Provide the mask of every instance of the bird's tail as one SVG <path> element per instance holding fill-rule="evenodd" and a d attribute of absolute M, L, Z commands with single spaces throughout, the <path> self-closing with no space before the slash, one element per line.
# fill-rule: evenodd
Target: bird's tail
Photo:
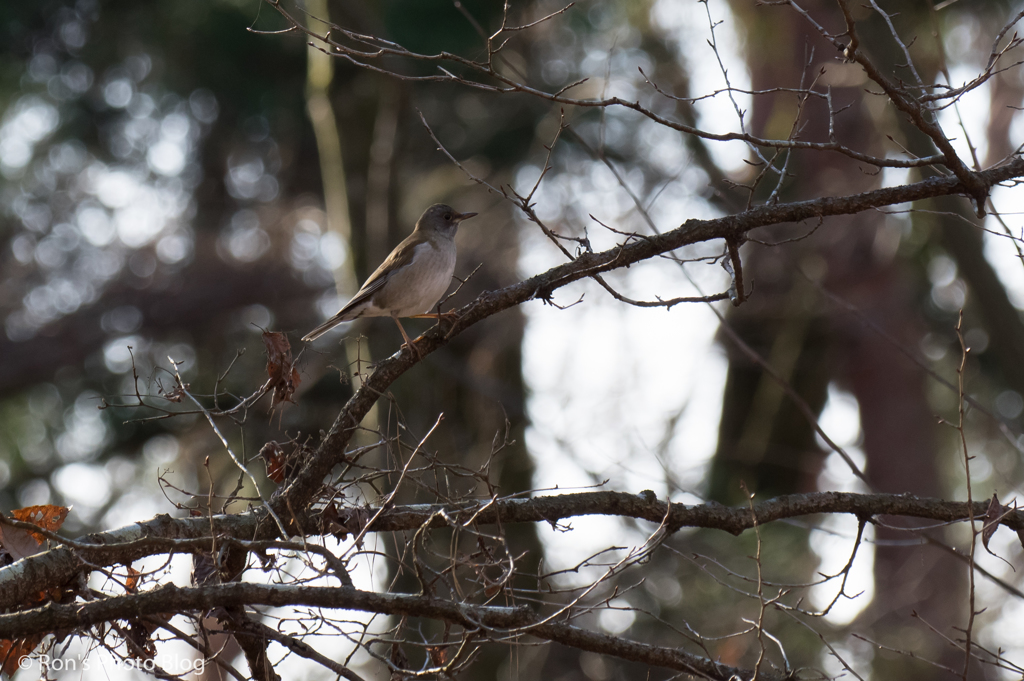
<path fill-rule="evenodd" d="M 305 342 L 309 342 L 318 338 L 338 325 L 349 320 L 344 318 L 340 313 L 327 320 L 323 323 L 304 336 L 301 340 Z"/>

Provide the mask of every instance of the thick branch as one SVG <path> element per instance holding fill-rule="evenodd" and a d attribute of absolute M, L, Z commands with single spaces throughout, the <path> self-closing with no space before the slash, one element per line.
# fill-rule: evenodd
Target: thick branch
<path fill-rule="evenodd" d="M 181 613 L 252 605 L 324 607 L 402 616 L 431 618 L 459 626 L 476 635 L 506 639 L 527 635 L 577 648 L 678 671 L 702 678 L 714 679 L 751 678 L 752 672 L 726 666 L 676 648 L 662 647 L 593 632 L 561 622 L 548 621 L 525 606 L 506 607 L 459 604 L 434 598 L 401 594 L 381 594 L 344 587 L 308 587 L 236 583 L 184 589 L 169 585 L 136 595 L 126 595 L 88 603 L 60 605 L 53 603 L 30 611 L 0 616 L 0 639 L 90 626 L 104 622 L 169 612 Z M 761 673 L 758 678 L 768 681 L 781 680 L 783 676 Z"/>
<path fill-rule="evenodd" d="M 658 500 L 652 493 L 635 494 L 603 491 L 519 499 L 483 500 L 451 506 L 429 505 L 398 506 L 381 511 L 368 532 L 412 531 L 424 526 L 441 527 L 451 524 L 489 525 L 528 522 L 556 522 L 574 517 L 596 515 L 627 517 L 664 525 L 673 532 L 685 527 L 722 530 L 737 535 L 753 527 L 754 516 L 759 524 L 819 513 L 850 513 L 862 518 L 884 515 L 921 518 L 941 522 L 961 521 L 969 516 L 966 503 L 902 495 L 825 492 L 783 496 L 758 503 L 752 507 L 728 507 L 715 503 L 692 506 Z M 175 519 L 165 516 L 102 534 L 92 535 L 70 545 L 27 558 L 0 570 L 0 608 L 17 607 L 26 593 L 36 593 L 67 582 L 80 570 L 130 562 L 147 555 L 209 551 L 216 541 L 208 536 L 212 528 L 215 535 L 245 536 L 254 534 L 257 520 L 253 514 Z M 1014 530 L 1024 529 L 1024 511 L 1013 511 L 1001 519 L 1001 523 Z M 974 503 L 975 518 L 987 513 L 986 502 Z M 313 526 L 316 520 L 305 517 L 303 525 Z M 441 509 L 448 520 L 437 513 Z"/>

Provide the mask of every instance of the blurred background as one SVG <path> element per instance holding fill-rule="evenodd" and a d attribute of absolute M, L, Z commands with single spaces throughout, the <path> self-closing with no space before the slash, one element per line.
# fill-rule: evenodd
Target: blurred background
<path fill-rule="evenodd" d="M 372 361 L 396 352 L 402 340 L 389 319 L 350 324 L 304 348 L 297 339 L 340 307 L 434 201 L 481 214 L 460 228 L 458 277 L 478 269 L 448 306 L 562 263 L 562 255 L 509 202 L 473 182 L 439 152 L 417 113 L 474 176 L 528 193 L 541 173 L 563 111 L 538 99 L 386 77 L 326 56 L 295 34 L 261 35 L 287 26 L 271 7 L 252 0 L 113 2 L 48 0 L 0 5 L 0 509 L 50 503 L 75 506 L 64 527 L 72 535 L 120 526 L 191 503 L 187 493 L 234 485 L 235 469 L 205 419 L 118 406 L 173 388 L 170 359 L 205 405 L 232 406 L 266 380 L 262 330 L 284 331 L 293 341 L 303 381 L 295 402 L 271 414 L 267 402 L 219 425 L 237 453 L 250 460 L 268 440 L 316 441 Z M 957 394 L 927 371 L 954 383 L 961 354 L 954 326 L 963 308 L 967 390 L 983 407 L 967 414 L 973 496 L 1011 500 L 1021 485 L 1021 414 L 1024 407 L 1024 275 L 1015 189 L 993 192 L 993 216 L 980 222 L 961 197 L 827 221 L 755 231 L 743 251 L 752 298 L 740 308 L 718 303 L 730 332 L 705 305 L 642 309 L 623 305 L 590 281 L 558 290 L 553 307 L 535 301 L 477 324 L 399 379 L 365 423 L 365 427 L 416 444 L 445 413 L 429 443 L 440 459 L 478 469 L 487 459 L 499 494 L 600 485 L 685 502 L 744 503 L 742 483 L 759 498 L 815 490 L 880 491 L 966 499 L 959 434 L 938 419 L 956 420 Z M 784 139 L 799 118 L 802 138 L 823 140 L 829 133 L 825 104 L 772 88 L 831 87 L 840 141 L 875 156 L 935 153 L 925 138 L 874 96 L 858 67 L 842 64 L 793 12 L 741 2 L 591 0 L 513 38 L 503 54 L 502 71 L 549 92 L 586 76 L 574 96 L 636 98 L 662 115 L 720 133 L 744 129 Z M 625 232 L 665 231 L 690 218 L 736 213 L 752 201 L 805 199 L 924 179 L 931 171 L 878 171 L 835 154 L 800 153 L 772 159 L 789 174 L 781 182 L 741 143 L 703 143 L 624 110 L 566 110 L 563 132 L 534 199 L 547 226 L 603 249 L 621 241 L 592 218 Z M 852 633 L 955 667 L 961 655 L 932 630 L 965 624 L 966 567 L 921 532 L 868 529 L 843 600 L 811 625 L 781 614 L 771 624 L 794 666 L 841 671 L 816 631 L 863 673 L 938 675 L 937 667 L 871 645 Z M 752 664 L 757 639 L 729 636 L 758 611 L 737 574 L 752 575 L 755 538 L 683 531 L 624 585 L 636 586 L 590 623 L 605 630 L 667 645 L 687 645 L 658 620 L 719 639 L 706 645 L 725 664 Z M 501 25 L 500 0 L 390 0 L 372 4 L 309 0 L 307 14 L 395 41 L 414 51 L 485 55 L 483 37 Z M 1018 8 L 1010 2 L 943 3 L 940 8 L 894 0 L 895 22 L 924 81 L 959 85 L 983 69 L 996 32 Z M 988 168 L 1024 143 L 1024 79 L 1009 68 L 939 114 L 963 158 Z M 831 518 L 763 529 L 766 571 L 773 582 L 803 585 L 843 567 L 853 546 L 857 519 Z M 584 518 L 564 527 L 506 528 L 524 573 L 568 569 L 602 548 L 641 544 L 650 528 L 623 521 Z M 647 300 L 722 292 L 729 285 L 718 243 L 700 245 L 607 277 L 624 296 Z M 614 679 L 641 673 L 622 661 L 550 647 L 488 652 L 470 678 Z M 1022 601 L 989 579 L 979 581 L 981 642 L 1017 654 Z M 781 389 L 732 340 L 735 334 L 797 389 L 827 432 L 866 472 L 870 489 L 829 449 Z M 906 59 L 879 16 L 861 7 L 862 41 L 887 72 Z M 512 4 L 511 24 L 527 23 L 561 6 L 541 0 Z M 812 608 L 828 605 L 838 586 L 793 588 Z M 660 96 L 643 78 L 684 99 L 722 90 L 726 74 L 737 91 L 694 103 Z M 1022 555 L 1013 537 L 996 534 L 992 550 L 1015 565 Z M 964 549 L 965 528 L 929 528 L 928 537 Z M 810 0 L 809 9 L 830 27 L 841 25 L 832 4 Z M 551 579 L 569 589 L 601 572 L 595 566 Z M 984 555 L 991 574 L 1020 583 L 1008 564 Z M 402 576 L 384 566 L 371 578 L 402 591 Z M 385 62 L 406 76 L 431 73 L 425 65 Z M 464 479 L 459 494 L 488 493 Z M 403 501 L 435 499 L 419 489 Z"/>

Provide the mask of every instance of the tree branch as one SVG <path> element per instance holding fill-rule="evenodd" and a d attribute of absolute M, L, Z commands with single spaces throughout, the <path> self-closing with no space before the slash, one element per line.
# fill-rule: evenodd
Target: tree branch
<path fill-rule="evenodd" d="M 434 619 L 459 626 L 478 637 L 517 638 L 526 635 L 581 649 L 619 657 L 628 660 L 671 669 L 697 677 L 725 681 L 735 678 L 750 678 L 752 672 L 727 666 L 673 647 L 662 647 L 593 632 L 566 623 L 550 621 L 525 606 L 492 606 L 461 604 L 429 597 L 400 594 L 381 594 L 344 587 L 308 587 L 236 583 L 183 589 L 171 584 L 140 594 L 114 597 L 84 604 L 50 604 L 30 611 L 0 616 L 0 637 L 24 636 L 38 633 L 87 627 L 107 621 L 167 612 L 179 613 L 255 605 L 278 606 L 311 606 Z M 782 681 L 782 674 L 762 673 L 757 677 L 766 681 Z"/>
<path fill-rule="evenodd" d="M 397 506 L 381 510 L 366 532 L 394 532 L 472 524 L 476 526 L 531 522 L 556 522 L 569 518 L 594 515 L 627 517 L 664 525 L 668 532 L 675 532 L 685 527 L 723 530 L 736 536 L 758 524 L 820 513 L 849 513 L 861 518 L 883 515 L 919 518 L 940 522 L 956 522 L 970 517 L 966 503 L 905 495 L 826 492 L 781 496 L 747 507 L 728 507 L 714 502 L 693 506 L 659 500 L 651 493 L 631 494 L 623 492 L 602 491 L 518 499 L 483 500 L 451 505 L 428 504 Z M 79 570 L 131 562 L 146 555 L 193 552 L 209 548 L 209 532 L 239 536 L 255 532 L 257 518 L 252 514 L 173 519 L 167 516 L 86 538 L 71 545 L 31 556 L 0 570 L 0 609 L 18 606 L 25 595 L 68 582 Z M 1013 530 L 1024 530 L 1024 511 L 1013 511 L 1000 519 L 1000 523 Z M 973 511 L 976 518 L 987 513 L 987 502 L 975 502 Z M 315 526 L 313 517 L 304 519 L 303 525 Z M 0 625 L 0 638 L 5 630 Z"/>

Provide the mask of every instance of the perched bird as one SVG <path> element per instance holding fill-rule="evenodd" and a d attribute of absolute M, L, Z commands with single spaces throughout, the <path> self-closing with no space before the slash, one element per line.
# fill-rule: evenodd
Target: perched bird
<path fill-rule="evenodd" d="M 430 311 L 440 300 L 450 285 L 456 261 L 456 247 L 454 238 L 458 225 L 464 220 L 474 217 L 477 213 L 459 213 L 446 204 L 434 204 L 427 209 L 418 220 L 411 235 L 398 245 L 362 286 L 352 299 L 336 314 L 303 337 L 302 341 L 312 341 L 341 323 L 363 317 L 389 316 L 394 319 L 408 347 L 415 353 L 419 354 L 400 322 L 399 317 L 421 316 Z"/>

